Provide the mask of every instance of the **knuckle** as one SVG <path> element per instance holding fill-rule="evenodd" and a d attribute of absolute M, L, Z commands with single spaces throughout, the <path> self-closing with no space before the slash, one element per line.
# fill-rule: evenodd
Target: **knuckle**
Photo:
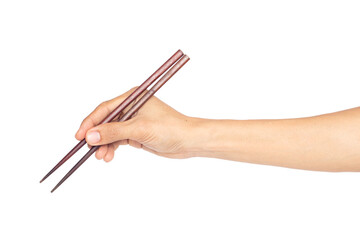
<path fill-rule="evenodd" d="M 138 87 L 139 86 L 134 86 L 136 87 L 132 87 L 130 90 L 131 92 L 135 91 Z"/>
<path fill-rule="evenodd" d="M 89 128 L 88 127 L 93 124 L 93 122 L 90 116 L 86 117 L 83 121 L 82 120 L 81 127 Z"/>
<path fill-rule="evenodd" d="M 108 102 L 109 101 L 105 101 L 101 103 L 97 106 L 97 109 L 103 108 L 107 106 Z"/>
<path fill-rule="evenodd" d="M 98 131 L 100 134 L 101 138 L 103 142 L 110 142 L 115 141 L 118 136 L 118 131 L 115 123 L 107 123 L 109 124 L 104 124 L 99 126 Z"/>

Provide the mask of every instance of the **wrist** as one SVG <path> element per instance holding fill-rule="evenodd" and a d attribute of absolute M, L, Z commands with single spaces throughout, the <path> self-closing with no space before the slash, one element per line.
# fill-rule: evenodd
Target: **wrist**
<path fill-rule="evenodd" d="M 233 134 L 234 128 L 231 127 L 234 121 L 228 120 L 218 120 L 195 118 L 189 118 L 190 123 L 189 136 L 186 142 L 185 150 L 190 156 L 195 157 L 207 157 L 222 158 L 226 158 L 226 155 L 236 148 L 235 144 L 237 144 L 233 138 Z"/>

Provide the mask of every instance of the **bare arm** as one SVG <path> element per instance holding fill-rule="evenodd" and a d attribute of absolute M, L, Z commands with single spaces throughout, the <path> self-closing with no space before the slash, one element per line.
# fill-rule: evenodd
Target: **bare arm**
<path fill-rule="evenodd" d="M 295 119 L 269 120 L 218 120 L 202 119 L 185 116 L 154 97 L 140 110 L 136 116 L 129 120 L 121 123 L 115 122 L 93 127 L 98 123 L 129 94 L 132 90 L 120 96 L 101 105 L 83 121 L 76 135 L 79 140 L 86 136 L 87 142 L 92 145 L 103 145 L 96 154 L 96 158 L 108 161 L 113 160 L 114 152 L 119 145 L 128 144 L 135 147 L 144 149 L 158 155 L 172 158 L 211 157 L 246 162 L 310 170 L 327 171 L 360 171 L 360 107 L 344 111 L 312 117 Z"/>
<path fill-rule="evenodd" d="M 199 156 L 205 156 L 254 163 L 280 166 L 301 169 L 325 171 L 360 171 L 360 108 L 356 108 L 349 110 L 307 118 L 276 120 L 247 120 L 243 121 L 229 120 L 196 120 L 196 128 L 199 133 L 194 136 L 206 135 L 209 140 L 204 142 L 196 147 L 194 152 L 199 152 Z M 212 129 L 211 133 L 206 129 Z"/>

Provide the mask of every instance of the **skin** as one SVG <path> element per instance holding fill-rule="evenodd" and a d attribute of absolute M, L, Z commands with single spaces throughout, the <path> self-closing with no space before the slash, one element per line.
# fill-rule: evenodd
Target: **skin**
<path fill-rule="evenodd" d="M 270 120 L 219 120 L 203 119 L 186 116 L 178 112 L 154 96 L 142 107 L 134 117 L 125 122 L 114 122 L 95 126 L 105 117 L 135 89 L 135 87 L 122 95 L 99 105 L 89 116 L 85 118 L 76 134 L 77 139 L 82 140 L 85 136 L 88 144 L 93 146 L 102 145 L 95 155 L 97 159 L 104 159 L 107 163 L 114 158 L 114 153 L 119 145 L 128 145 L 145 150 L 163 157 L 174 158 L 207 157 L 217 158 L 251 163 L 271 165 L 291 168 L 321 171 L 360 171 L 360 108 L 356 108 L 334 113 L 305 118 Z"/>

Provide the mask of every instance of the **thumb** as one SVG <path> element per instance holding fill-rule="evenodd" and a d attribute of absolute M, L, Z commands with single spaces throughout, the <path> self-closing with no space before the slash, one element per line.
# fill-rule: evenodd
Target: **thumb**
<path fill-rule="evenodd" d="M 136 140 L 137 133 L 135 124 L 130 120 L 123 122 L 113 122 L 99 125 L 87 131 L 86 136 L 86 142 L 92 146 L 103 145 L 115 142 L 120 140 L 129 139 Z"/>

